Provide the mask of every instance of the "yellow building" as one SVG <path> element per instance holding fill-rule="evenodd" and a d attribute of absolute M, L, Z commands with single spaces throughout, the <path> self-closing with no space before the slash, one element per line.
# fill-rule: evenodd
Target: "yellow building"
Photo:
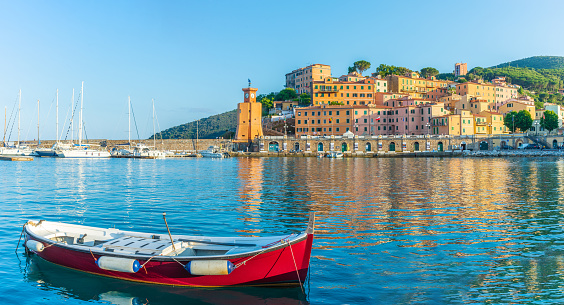
<path fill-rule="evenodd" d="M 488 134 L 501 134 L 508 133 L 509 129 L 504 125 L 503 116 L 501 113 L 490 111 L 484 111 L 479 114 L 483 117 L 485 117 L 487 126 L 488 128 Z"/>
<path fill-rule="evenodd" d="M 489 111 L 493 109 L 491 109 L 492 103 L 488 102 L 484 99 L 473 99 L 469 101 L 469 109 L 471 113 L 476 115 L 479 114 L 484 111 Z"/>
<path fill-rule="evenodd" d="M 436 117 L 432 119 L 432 134 L 439 135 L 470 135 L 474 134 L 474 123 L 475 125 L 474 115 L 470 111 L 466 110 L 461 110 L 460 113 Z"/>
<path fill-rule="evenodd" d="M 408 75 L 400 76 L 402 75 L 391 75 L 387 77 L 389 92 L 408 94 L 414 98 L 428 98 L 431 94 L 435 100 L 441 96 L 446 94 L 450 81 L 437 80 L 434 76 L 428 79 L 421 78 L 417 72 L 413 72 Z"/>
<path fill-rule="evenodd" d="M 262 104 L 257 102 L 256 101 L 256 93 L 258 89 L 249 87 L 242 89 L 244 93 L 244 103 L 238 103 L 237 112 L 237 128 L 234 142 L 249 142 L 258 137 L 263 137 L 262 124 Z"/>
<path fill-rule="evenodd" d="M 287 74 L 286 75 L 286 88 L 290 88 L 295 89 L 298 94 L 305 93 L 312 94 L 312 86 L 314 81 L 321 81 L 331 76 L 331 67 L 328 65 L 318 64 L 314 64 L 306 67 L 297 69 Z"/>
<path fill-rule="evenodd" d="M 498 112 L 504 115 L 508 113 L 513 111 L 518 112 L 522 110 L 526 110 L 530 113 L 532 118 L 535 119 L 535 107 L 534 102 L 532 102 L 521 100 L 520 100 L 511 99 L 504 103 L 498 108 Z"/>
<path fill-rule="evenodd" d="M 480 98 L 486 99 L 488 103 L 492 103 L 496 102 L 496 86 L 492 84 L 478 83 L 470 82 L 461 83 L 456 85 L 456 93 L 461 96 L 468 95 L 474 96 Z"/>

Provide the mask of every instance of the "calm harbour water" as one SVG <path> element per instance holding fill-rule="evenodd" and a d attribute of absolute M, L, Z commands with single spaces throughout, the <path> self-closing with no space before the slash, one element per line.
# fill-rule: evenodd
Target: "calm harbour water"
<path fill-rule="evenodd" d="M 554 158 L 475 159 L 451 158 L 385 159 L 234 158 L 222 160 L 200 159 L 176 160 L 87 160 L 37 159 L 32 162 L 0 162 L 0 250 L 2 261 L 0 271 L 0 304 L 258 304 L 378 304 L 563 303 L 564 297 L 564 159 Z M 166 212 L 171 231 L 176 234 L 261 236 L 305 230 L 308 211 L 317 211 L 316 233 L 309 277 L 303 294 L 299 288 L 236 288 L 214 289 L 179 288 L 140 284 L 93 276 L 52 265 L 33 256 L 25 257 L 22 247 L 14 254 L 23 223 L 29 219 L 42 219 L 105 227 L 165 233 L 161 212 Z"/>

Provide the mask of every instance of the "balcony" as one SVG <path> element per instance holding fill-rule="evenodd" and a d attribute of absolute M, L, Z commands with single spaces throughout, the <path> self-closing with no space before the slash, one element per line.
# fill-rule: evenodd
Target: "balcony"
<path fill-rule="evenodd" d="M 320 87 L 318 90 L 318 92 L 339 92 L 339 89 L 336 87 L 332 87 L 329 86 L 325 87 Z"/>

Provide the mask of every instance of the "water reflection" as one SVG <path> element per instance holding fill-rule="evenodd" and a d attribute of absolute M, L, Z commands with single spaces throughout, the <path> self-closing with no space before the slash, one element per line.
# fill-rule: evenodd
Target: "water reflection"
<path fill-rule="evenodd" d="M 45 291 L 52 291 L 63 299 L 74 299 L 119 305 L 164 304 L 288 304 L 308 304 L 306 297 L 299 288 L 249 288 L 245 287 L 237 288 L 205 289 L 199 288 L 173 287 L 141 284 L 96 276 L 54 265 L 33 255 L 27 259 L 25 268 L 20 269 L 27 283 Z"/>
<path fill-rule="evenodd" d="M 309 211 L 317 211 L 316 233 L 310 271 L 311 303 L 385 303 L 389 304 L 482 303 L 559 303 L 564 294 L 564 159 L 553 158 L 533 159 L 525 158 L 501 159 L 437 158 L 397 159 L 233 158 L 216 162 L 209 160 L 166 160 L 162 162 L 85 162 L 80 176 L 77 162 L 40 161 L 26 164 L 34 170 L 21 171 L 20 180 L 0 177 L 4 208 L 9 216 L 1 218 L 13 228 L 3 230 L 6 240 L 17 240 L 21 225 L 30 215 L 57 221 L 76 222 L 105 227 L 131 228 L 138 231 L 163 232 L 162 211 L 169 211 L 173 232 L 180 234 L 212 234 L 217 236 L 235 232 L 242 236 L 290 233 L 304 229 Z M 88 280 L 94 291 L 75 284 L 70 278 L 83 278 L 83 274 L 72 273 L 57 281 L 49 278 L 61 271 L 52 266 L 39 277 L 54 290 L 89 296 L 82 299 L 99 301 L 103 298 L 122 297 L 129 301 L 158 303 L 160 298 L 166 301 L 222 303 L 223 299 L 212 299 L 223 295 L 252 302 L 282 302 L 287 294 L 294 296 L 295 290 L 226 289 L 221 291 L 147 286 L 100 278 Z M 52 162 L 54 167 L 44 166 L 44 162 Z M 290 301 L 302 300 L 298 297 L 289 297 Z M 23 288 L 28 293 L 35 288 Z"/>

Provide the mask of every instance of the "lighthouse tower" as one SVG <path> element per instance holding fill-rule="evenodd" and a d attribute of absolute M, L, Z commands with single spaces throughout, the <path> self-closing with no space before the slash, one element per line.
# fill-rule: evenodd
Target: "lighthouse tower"
<path fill-rule="evenodd" d="M 250 87 L 250 82 L 249 87 L 242 89 L 244 93 L 244 100 L 242 103 L 238 103 L 237 112 L 237 128 L 234 142 L 244 143 L 245 142 L 250 142 L 257 137 L 263 137 L 262 124 L 262 104 L 256 101 L 256 93 L 258 89 Z"/>

